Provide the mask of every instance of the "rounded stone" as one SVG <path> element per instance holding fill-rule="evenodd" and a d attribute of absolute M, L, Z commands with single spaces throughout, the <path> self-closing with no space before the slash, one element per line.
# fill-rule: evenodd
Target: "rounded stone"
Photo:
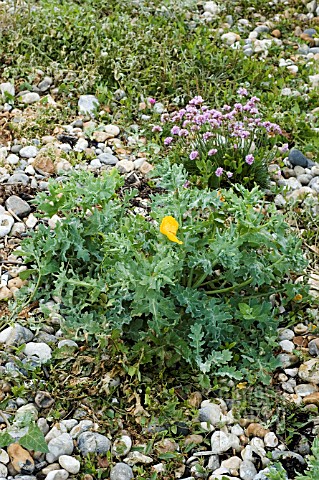
<path fill-rule="evenodd" d="M 255 476 L 257 475 L 257 471 L 254 465 L 251 461 L 247 460 L 244 460 L 240 466 L 240 478 L 243 480 L 254 480 Z"/>
<path fill-rule="evenodd" d="M 24 351 L 25 355 L 29 356 L 35 356 L 39 358 L 41 362 L 41 363 L 45 363 L 51 359 L 52 350 L 46 343 L 40 342 L 38 343 L 34 342 L 30 342 L 25 345 Z"/>
<path fill-rule="evenodd" d="M 65 480 L 69 477 L 69 473 L 65 470 L 63 469 L 59 469 L 61 470 L 54 470 L 49 472 L 46 477 L 45 480 Z"/>
<path fill-rule="evenodd" d="M 289 329 L 283 329 L 279 334 L 279 338 L 281 341 L 286 340 L 292 340 L 294 338 L 295 334 L 293 330 Z"/>
<path fill-rule="evenodd" d="M 37 156 L 38 150 L 35 146 L 26 146 L 22 148 L 21 149 L 19 153 L 21 157 L 26 158 L 32 158 Z"/>
<path fill-rule="evenodd" d="M 132 441 L 130 437 L 127 435 L 122 435 L 122 436 L 114 441 L 112 448 L 112 452 L 115 456 L 119 457 L 127 455 L 131 449 L 132 445 Z"/>
<path fill-rule="evenodd" d="M 75 458 L 71 456 L 67 455 L 61 455 L 58 460 L 61 467 L 71 474 L 77 474 L 80 470 L 80 462 Z"/>
<path fill-rule="evenodd" d="M 3 214 L 1 214 L 0 217 L 0 238 L 2 238 L 9 234 L 14 224 L 14 220 L 11 215 Z"/>
<path fill-rule="evenodd" d="M 300 366 L 299 369 L 298 374 L 299 378 L 300 378 L 305 381 L 311 383 L 319 384 L 319 359 L 313 359 L 308 361 L 307 361 Z"/>
<path fill-rule="evenodd" d="M 61 455 L 72 455 L 74 447 L 72 437 L 67 433 L 63 433 L 57 437 L 49 441 L 48 445 L 49 453 L 46 454 L 46 460 L 48 463 L 52 463 L 56 461 Z"/>
<path fill-rule="evenodd" d="M 279 443 L 278 439 L 274 433 L 273 432 L 269 432 L 265 435 L 264 440 L 264 442 L 266 447 L 275 448 L 278 444 Z"/>
<path fill-rule="evenodd" d="M 95 432 L 84 432 L 79 435 L 78 440 L 78 448 L 81 454 L 85 456 L 91 453 L 105 454 L 110 450 L 111 446 L 111 442 L 107 437 Z"/>
<path fill-rule="evenodd" d="M 308 345 L 309 352 L 311 356 L 317 357 L 315 356 L 319 357 L 319 338 L 317 338 L 312 340 L 311 340 Z"/>
<path fill-rule="evenodd" d="M 283 340 L 279 342 L 279 344 L 283 351 L 287 353 L 292 353 L 295 348 L 295 347 L 294 343 L 289 340 Z"/>
<path fill-rule="evenodd" d="M 221 420 L 221 416 L 222 414 L 220 406 L 216 404 L 210 403 L 209 403 L 199 409 L 199 421 L 202 422 L 209 422 L 211 425 L 216 426 Z"/>
<path fill-rule="evenodd" d="M 131 467 L 125 463 L 118 463 L 111 469 L 110 476 L 110 480 L 132 480 L 134 477 L 133 471 Z"/>

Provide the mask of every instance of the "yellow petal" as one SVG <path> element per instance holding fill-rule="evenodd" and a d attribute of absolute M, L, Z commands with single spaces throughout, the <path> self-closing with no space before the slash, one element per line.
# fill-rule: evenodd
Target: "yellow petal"
<path fill-rule="evenodd" d="M 236 387 L 236 388 L 242 390 L 240 389 L 245 389 L 247 385 L 247 382 L 240 382 L 242 383 L 238 383 Z"/>
<path fill-rule="evenodd" d="M 169 240 L 176 243 L 181 244 L 183 244 L 183 242 L 178 239 L 175 234 L 168 232 L 166 235 Z"/>
<path fill-rule="evenodd" d="M 163 219 L 160 226 L 160 232 L 165 235 L 166 235 L 169 240 L 176 243 L 182 244 L 183 242 L 180 241 L 176 236 L 177 231 L 179 226 L 179 224 L 176 219 L 171 216 L 167 216 L 163 218 Z"/>

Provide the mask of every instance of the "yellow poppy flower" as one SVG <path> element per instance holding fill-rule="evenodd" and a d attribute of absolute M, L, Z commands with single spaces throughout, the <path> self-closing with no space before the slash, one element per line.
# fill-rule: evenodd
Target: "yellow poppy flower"
<path fill-rule="evenodd" d="M 302 300 L 303 296 L 300 294 L 296 294 L 294 298 L 292 299 L 297 302 L 298 302 Z"/>
<path fill-rule="evenodd" d="M 240 382 L 242 383 L 238 383 L 236 387 L 236 388 L 242 390 L 240 389 L 245 389 L 247 385 L 247 382 Z"/>
<path fill-rule="evenodd" d="M 171 216 L 167 216 L 163 218 L 163 219 L 160 226 L 160 232 L 165 235 L 166 235 L 169 240 L 176 243 L 181 244 L 183 244 L 183 242 L 179 240 L 176 236 L 177 231 L 179 226 L 179 223 Z"/>

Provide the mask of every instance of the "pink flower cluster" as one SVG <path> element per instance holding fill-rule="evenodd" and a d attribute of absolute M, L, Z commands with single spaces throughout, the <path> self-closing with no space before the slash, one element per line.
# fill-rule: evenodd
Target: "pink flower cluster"
<path fill-rule="evenodd" d="M 202 156 L 220 158 L 217 166 L 223 164 L 220 156 L 224 155 L 227 146 L 227 153 L 231 150 L 235 153 L 242 154 L 242 161 L 249 165 L 254 164 L 254 156 L 249 152 L 249 148 L 255 139 L 261 136 L 265 138 L 277 135 L 282 133 L 280 127 L 276 124 L 262 119 L 262 115 L 258 107 L 260 99 L 254 96 L 249 99 L 244 99 L 248 94 L 247 90 L 242 87 L 236 91 L 243 101 L 229 105 L 225 105 L 219 110 L 206 106 L 201 96 L 195 96 L 185 107 L 170 114 L 165 113 L 161 117 L 162 124 L 171 123 L 170 136 L 164 139 L 164 145 L 171 146 L 177 142 L 182 144 L 190 159 L 198 161 Z M 231 178 L 232 172 L 226 172 L 222 167 L 218 167 L 214 174 L 218 177 L 224 174 Z M 160 132 L 162 127 L 155 124 L 153 131 Z"/>

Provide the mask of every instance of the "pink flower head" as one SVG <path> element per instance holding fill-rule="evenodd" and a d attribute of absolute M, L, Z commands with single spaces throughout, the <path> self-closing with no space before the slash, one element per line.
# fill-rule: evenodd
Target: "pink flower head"
<path fill-rule="evenodd" d="M 194 160 L 199 156 L 199 152 L 197 151 L 192 151 L 189 156 L 190 160 Z"/>
<path fill-rule="evenodd" d="M 215 172 L 215 174 L 218 178 L 219 177 L 223 174 L 223 169 L 222 167 L 218 167 Z"/>
<path fill-rule="evenodd" d="M 245 158 L 245 160 L 248 165 L 252 165 L 254 161 L 254 156 L 252 154 L 248 154 Z"/>
<path fill-rule="evenodd" d="M 187 129 L 183 128 L 184 129 L 180 129 L 179 134 L 179 136 L 184 137 L 188 136 L 189 135 L 189 131 Z"/>
<path fill-rule="evenodd" d="M 148 97 L 148 102 L 152 105 L 153 105 L 157 102 L 156 101 L 154 98 L 150 97 L 149 99 Z"/>
<path fill-rule="evenodd" d="M 205 142 L 214 135 L 210 132 L 205 132 L 202 137 Z"/>
<path fill-rule="evenodd" d="M 164 145 L 170 145 L 172 143 L 173 139 L 172 137 L 166 137 L 164 140 Z"/>
<path fill-rule="evenodd" d="M 248 92 L 246 88 L 241 87 L 237 90 L 237 94 L 241 96 L 247 96 L 248 94 Z"/>
<path fill-rule="evenodd" d="M 284 153 L 288 151 L 289 149 L 288 143 L 285 144 L 283 144 L 280 148 L 279 146 L 279 151 L 282 153 Z"/>
<path fill-rule="evenodd" d="M 153 132 L 162 132 L 162 127 L 158 125 L 154 125 L 156 126 L 153 126 L 152 131 Z"/>
<path fill-rule="evenodd" d="M 191 100 L 190 100 L 189 104 L 192 105 L 198 105 L 204 102 L 203 98 L 200 96 L 196 96 Z"/>
<path fill-rule="evenodd" d="M 171 132 L 172 135 L 178 135 L 180 132 L 180 127 L 179 127 L 176 125 L 172 127 Z"/>
<path fill-rule="evenodd" d="M 227 172 L 226 173 L 227 177 L 230 178 L 233 176 L 233 173 L 229 171 Z"/>
<path fill-rule="evenodd" d="M 208 152 L 208 156 L 212 156 L 216 154 L 218 150 L 214 148 L 212 150 L 211 148 Z"/>

